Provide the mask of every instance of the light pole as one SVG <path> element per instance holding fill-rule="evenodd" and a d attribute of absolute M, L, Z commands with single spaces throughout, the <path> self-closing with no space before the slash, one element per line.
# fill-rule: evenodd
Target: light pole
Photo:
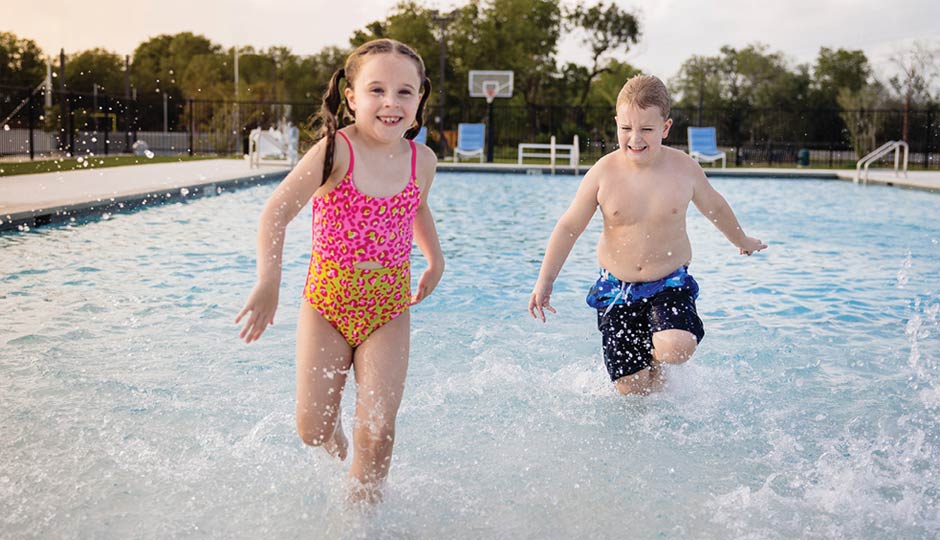
<path fill-rule="evenodd" d="M 447 23 L 451 22 L 455 18 L 453 12 L 443 15 L 436 10 L 432 10 L 432 20 L 440 24 L 440 73 L 439 96 L 439 105 L 438 126 L 441 144 L 441 153 L 442 157 L 446 157 L 447 143 L 444 134 L 445 104 L 445 78 L 446 56 L 446 47 L 445 36 Z"/>

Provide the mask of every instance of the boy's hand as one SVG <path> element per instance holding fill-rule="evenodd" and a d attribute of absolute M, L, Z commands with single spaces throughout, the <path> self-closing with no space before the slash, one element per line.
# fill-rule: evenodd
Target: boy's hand
<path fill-rule="evenodd" d="M 432 293 L 441 279 L 444 270 L 428 267 L 422 274 L 418 281 L 417 290 L 412 296 L 411 301 L 411 305 L 417 304 Z"/>
<path fill-rule="evenodd" d="M 244 339 L 246 343 L 258 340 L 268 325 L 274 325 L 274 316 L 277 309 L 280 279 L 258 280 L 243 308 L 235 318 L 236 325 L 250 312 L 248 319 L 239 334 L 239 339 Z"/>
<path fill-rule="evenodd" d="M 761 242 L 761 240 L 750 237 L 746 237 L 744 242 L 739 247 L 739 253 L 743 255 L 747 255 L 749 256 L 754 253 L 761 250 L 765 249 L 769 246 Z"/>
<path fill-rule="evenodd" d="M 528 309 L 531 316 L 536 319 L 540 319 L 543 323 L 547 320 L 544 311 L 545 309 L 553 313 L 558 313 L 550 304 L 551 286 L 546 287 L 537 285 L 530 297 Z"/>

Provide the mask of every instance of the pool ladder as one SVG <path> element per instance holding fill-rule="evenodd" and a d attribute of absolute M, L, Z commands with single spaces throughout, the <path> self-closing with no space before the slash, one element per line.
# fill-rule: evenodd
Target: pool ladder
<path fill-rule="evenodd" d="M 903 172 L 905 177 L 907 177 L 909 147 L 907 143 L 903 141 L 889 141 L 884 144 L 859 160 L 856 165 L 856 171 L 854 181 L 857 185 L 860 182 L 863 165 L 864 167 L 864 183 L 868 184 L 869 168 L 870 164 L 886 155 L 893 150 L 895 152 L 894 161 L 894 170 L 896 178 L 899 171 L 900 151 L 902 147 L 904 151 L 903 156 Z"/>

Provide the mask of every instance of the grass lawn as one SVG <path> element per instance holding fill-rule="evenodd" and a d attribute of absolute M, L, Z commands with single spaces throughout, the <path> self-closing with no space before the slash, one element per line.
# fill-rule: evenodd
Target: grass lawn
<path fill-rule="evenodd" d="M 5 162 L 0 161 L 0 177 L 6 176 L 53 172 L 83 169 L 100 168 L 144 164 L 190 161 L 198 160 L 227 158 L 231 156 L 162 156 L 156 155 L 150 158 L 145 156 L 127 155 L 120 155 L 116 156 L 80 156 L 65 158 L 15 162 L 11 161 Z"/>

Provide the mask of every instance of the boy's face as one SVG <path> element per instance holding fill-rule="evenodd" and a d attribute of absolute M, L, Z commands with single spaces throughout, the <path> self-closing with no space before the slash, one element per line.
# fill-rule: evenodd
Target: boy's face
<path fill-rule="evenodd" d="M 638 163 L 648 163 L 657 155 L 662 146 L 663 139 L 667 136 L 672 123 L 671 119 L 663 119 L 660 108 L 656 106 L 645 108 L 640 108 L 633 104 L 618 106 L 616 117 L 619 146 L 631 161 Z"/>

